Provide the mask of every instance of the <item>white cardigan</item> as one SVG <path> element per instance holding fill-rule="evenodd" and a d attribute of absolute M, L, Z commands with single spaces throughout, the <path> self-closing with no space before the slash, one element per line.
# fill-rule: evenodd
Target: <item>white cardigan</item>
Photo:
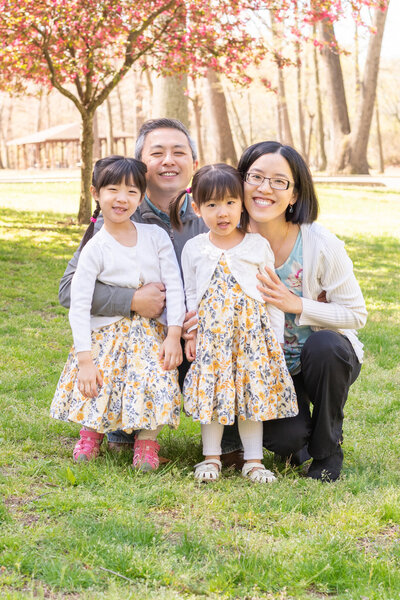
<path fill-rule="evenodd" d="M 333 234 L 317 223 L 301 225 L 301 230 L 303 246 L 303 284 L 302 299 L 303 309 L 301 314 L 296 316 L 296 324 L 311 326 L 312 330 L 327 329 L 337 331 L 347 337 L 351 343 L 360 362 L 363 358 L 363 346 L 358 338 L 355 330 L 362 328 L 366 324 L 367 314 L 366 307 L 361 290 L 353 272 L 353 265 L 344 248 L 344 243 Z M 322 291 L 326 292 L 327 303 L 317 301 L 317 297 Z"/>
<path fill-rule="evenodd" d="M 104 227 L 83 247 L 71 285 L 71 305 L 69 316 L 76 352 L 91 350 L 91 330 L 100 328 L 122 319 L 122 316 L 107 317 L 90 315 L 93 292 L 96 280 L 115 286 L 137 288 L 141 285 L 152 282 L 162 282 L 166 288 L 166 309 L 159 320 L 169 326 L 182 326 L 185 314 L 184 294 L 180 272 L 173 246 L 167 233 L 157 225 L 135 223 L 137 234 L 137 244 L 133 247 L 122 246 Z"/>
<path fill-rule="evenodd" d="M 227 250 L 216 247 L 209 239 L 209 233 L 204 233 L 193 238 L 186 243 L 183 250 L 181 260 L 185 286 L 186 302 L 188 311 L 196 310 L 210 283 L 214 272 L 222 254 L 224 254 L 229 269 L 245 294 L 260 302 L 264 302 L 257 287 L 259 283 L 256 277 L 257 273 L 266 266 L 274 270 L 274 256 L 268 241 L 259 234 L 248 233 L 239 244 L 232 248 Z M 282 311 L 271 305 L 267 305 L 271 324 L 279 343 L 283 343 L 284 315 Z"/>

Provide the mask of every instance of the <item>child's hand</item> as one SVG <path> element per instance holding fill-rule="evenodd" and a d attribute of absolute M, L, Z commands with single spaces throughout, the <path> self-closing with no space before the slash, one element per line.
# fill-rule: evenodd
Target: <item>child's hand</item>
<path fill-rule="evenodd" d="M 181 328 L 174 326 L 168 328 L 168 334 L 161 347 L 159 357 L 163 362 L 163 370 L 171 370 L 177 368 L 182 362 L 183 358 L 180 340 L 181 336 Z"/>
<path fill-rule="evenodd" d="M 185 353 L 186 357 L 189 362 L 193 362 L 195 360 L 196 356 L 196 337 L 195 339 L 191 339 L 186 341 L 185 344 Z"/>
<path fill-rule="evenodd" d="M 78 371 L 77 383 L 79 391 L 85 396 L 91 398 L 97 396 L 98 390 L 103 384 L 102 376 L 98 368 L 94 363 L 89 352 L 80 352 L 78 355 L 79 370 Z"/>

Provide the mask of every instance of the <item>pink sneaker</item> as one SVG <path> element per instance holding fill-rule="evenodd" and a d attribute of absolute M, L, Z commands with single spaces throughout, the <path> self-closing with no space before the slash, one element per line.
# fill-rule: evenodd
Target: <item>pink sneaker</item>
<path fill-rule="evenodd" d="M 80 431 L 80 438 L 76 444 L 73 451 L 73 458 L 75 462 L 82 462 L 91 460 L 97 458 L 99 454 L 100 450 L 100 446 L 103 439 L 105 434 L 103 434 L 88 430 L 82 429 Z"/>
<path fill-rule="evenodd" d="M 158 453 L 161 446 L 156 441 L 146 440 L 136 440 L 134 446 L 134 455 L 132 468 L 137 469 L 143 472 L 147 472 L 152 470 L 156 470 L 159 466 L 159 460 Z"/>

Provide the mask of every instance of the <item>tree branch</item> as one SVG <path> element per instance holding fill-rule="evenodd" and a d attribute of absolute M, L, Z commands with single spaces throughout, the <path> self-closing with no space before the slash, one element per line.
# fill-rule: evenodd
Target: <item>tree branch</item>
<path fill-rule="evenodd" d="M 152 41 L 147 44 L 142 50 L 134 55 L 132 53 L 133 44 L 137 39 L 152 23 L 162 12 L 176 4 L 176 0 L 171 0 L 169 3 L 156 11 L 145 21 L 139 29 L 130 32 L 126 45 L 125 60 L 119 71 L 115 73 L 110 82 L 105 86 L 97 97 L 93 97 L 90 103 L 90 108 L 94 110 L 103 103 L 110 93 L 128 71 L 134 63 L 138 61 L 140 57 L 147 53 L 158 41 L 174 19 L 181 7 L 177 7 L 173 14 L 164 24 L 157 36 L 153 37 Z"/>

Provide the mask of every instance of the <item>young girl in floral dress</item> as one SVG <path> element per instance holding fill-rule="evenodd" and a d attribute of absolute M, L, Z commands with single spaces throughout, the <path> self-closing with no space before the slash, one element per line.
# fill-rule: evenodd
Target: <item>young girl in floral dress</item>
<path fill-rule="evenodd" d="M 133 466 L 145 471 L 155 469 L 159 465 L 157 436 L 164 425 L 178 427 L 181 399 L 176 367 L 182 362 L 182 352 L 180 343 L 181 329 L 185 313 L 184 293 L 179 269 L 172 244 L 166 232 L 155 225 L 135 223 L 130 219 L 143 198 L 146 187 L 146 165 L 139 161 L 118 156 L 112 156 L 99 160 L 95 165 L 91 190 L 97 205 L 83 241 L 78 266 L 72 281 L 70 319 L 74 343 L 59 381 L 51 407 L 51 417 L 81 424 L 80 437 L 73 451 L 74 461 L 84 461 L 96 458 L 105 432 L 121 429 L 128 432 L 140 430 L 135 442 Z M 136 288 L 153 281 L 162 281 L 166 288 L 166 309 L 159 321 L 144 318 L 135 313 L 131 318 L 90 316 L 91 304 L 96 280 L 111 285 Z M 93 236 L 93 225 L 101 211 L 105 223 L 97 234 Z"/>
<path fill-rule="evenodd" d="M 247 215 L 243 205 L 243 182 L 237 170 L 225 164 L 202 167 L 194 176 L 192 186 L 193 208 L 209 228 L 209 233 L 199 235 L 187 242 L 182 252 L 182 265 L 188 311 L 197 310 L 198 326 L 195 338 L 187 341 L 185 347 L 186 357 L 193 363 L 186 377 L 183 390 L 185 412 L 201 424 L 204 460 L 195 466 L 195 476 L 200 482 L 218 479 L 221 468 L 221 440 L 225 426 L 233 423 L 237 414 L 245 461 L 242 474 L 252 480 L 265 483 L 273 481 L 276 477 L 262 465 L 263 449 L 262 445 L 263 421 L 294 416 L 298 413 L 296 397 L 280 344 L 283 340 L 283 312 L 264 303 L 258 290 L 257 273 L 266 266 L 274 267 L 274 257 L 268 242 L 257 234 L 246 233 Z M 171 211 L 173 222 L 178 219 L 179 195 Z"/>

